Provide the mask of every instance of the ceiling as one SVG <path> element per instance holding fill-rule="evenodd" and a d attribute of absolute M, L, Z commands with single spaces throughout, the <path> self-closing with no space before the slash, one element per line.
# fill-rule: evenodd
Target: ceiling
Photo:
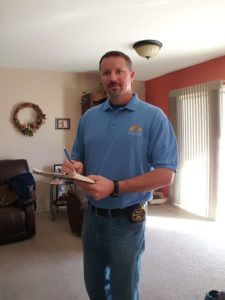
<path fill-rule="evenodd" d="M 121 50 L 131 57 L 137 80 L 146 80 L 189 66 L 221 56 L 225 55 L 225 0 L 116 0 L 112 1 L 102 0 L 0 0 L 0 66 L 48 70 L 80 72 L 96 72 L 98 68 L 98 61 L 105 52 L 112 50 Z M 157 55 L 149 60 L 142 58 L 136 54 L 132 47 L 133 43 L 144 39 L 155 39 L 163 42 L 163 47 Z"/>

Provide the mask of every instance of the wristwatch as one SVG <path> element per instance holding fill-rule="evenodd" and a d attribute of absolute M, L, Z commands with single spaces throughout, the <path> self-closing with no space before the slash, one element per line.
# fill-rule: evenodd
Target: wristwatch
<path fill-rule="evenodd" d="M 117 180 L 113 180 L 114 188 L 114 190 L 112 194 L 110 195 L 113 197 L 118 197 L 120 195 L 119 192 L 119 184 Z"/>

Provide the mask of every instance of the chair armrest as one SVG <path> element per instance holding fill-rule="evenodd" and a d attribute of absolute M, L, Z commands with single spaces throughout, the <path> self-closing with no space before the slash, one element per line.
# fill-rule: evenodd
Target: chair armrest
<path fill-rule="evenodd" d="M 16 205 L 20 207 L 24 207 L 29 205 L 33 205 L 33 206 L 36 211 L 36 196 L 34 191 L 33 190 L 32 195 L 31 197 L 26 199 L 22 198 L 18 198 L 16 201 Z"/>
<path fill-rule="evenodd" d="M 27 199 L 18 198 L 16 201 L 15 205 L 21 207 L 25 207 L 30 205 L 34 205 L 35 202 L 34 199 L 31 198 Z"/>
<path fill-rule="evenodd" d="M 35 213 L 33 203 L 32 204 L 26 205 L 24 208 L 25 213 L 26 217 L 26 231 L 28 236 L 32 236 L 35 235 L 36 231 L 36 224 Z"/>

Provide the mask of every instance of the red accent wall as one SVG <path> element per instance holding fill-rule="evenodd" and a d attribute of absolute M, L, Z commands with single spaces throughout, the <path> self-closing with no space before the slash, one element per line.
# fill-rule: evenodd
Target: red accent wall
<path fill-rule="evenodd" d="M 168 103 L 169 95 L 169 91 L 183 87 L 219 79 L 225 79 L 225 56 L 186 68 L 152 79 L 145 82 L 146 98 L 145 96 L 146 101 L 163 109 L 163 110 L 169 116 L 169 108 Z"/>
<path fill-rule="evenodd" d="M 186 68 L 152 79 L 145 82 L 145 88 L 146 98 L 145 96 L 146 101 L 161 108 L 165 112 L 168 117 L 169 115 L 169 106 L 168 102 L 169 96 L 169 91 L 180 88 L 219 79 L 225 79 L 225 56 Z M 167 197 L 168 195 L 168 187 L 161 189 Z"/>

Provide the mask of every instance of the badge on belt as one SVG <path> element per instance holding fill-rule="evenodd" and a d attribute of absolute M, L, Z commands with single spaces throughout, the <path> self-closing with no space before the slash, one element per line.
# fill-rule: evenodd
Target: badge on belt
<path fill-rule="evenodd" d="M 129 220 L 132 222 L 140 222 L 145 220 L 145 216 L 147 212 L 146 207 L 142 204 L 138 204 L 133 206 L 130 208 L 129 216 Z"/>

